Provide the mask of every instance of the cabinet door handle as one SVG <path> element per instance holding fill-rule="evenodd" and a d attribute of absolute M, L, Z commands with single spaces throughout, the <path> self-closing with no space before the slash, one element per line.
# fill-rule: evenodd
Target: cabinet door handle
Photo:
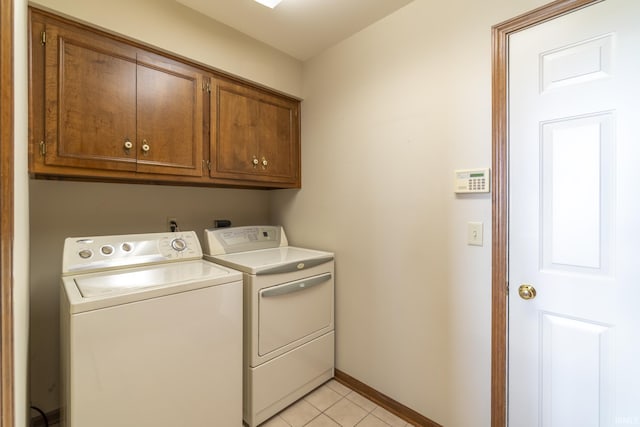
<path fill-rule="evenodd" d="M 133 147 L 133 143 L 127 138 L 124 143 L 124 148 L 127 152 Z"/>
<path fill-rule="evenodd" d="M 262 164 L 263 168 L 266 168 L 268 166 L 268 162 L 266 158 L 264 156 L 262 159 Z"/>
<path fill-rule="evenodd" d="M 150 150 L 150 145 L 148 144 L 146 139 L 144 139 L 143 142 L 141 149 L 146 156 Z"/>
<path fill-rule="evenodd" d="M 251 162 L 254 167 L 255 168 L 259 163 L 259 162 L 258 158 L 255 156 L 254 155 Z"/>

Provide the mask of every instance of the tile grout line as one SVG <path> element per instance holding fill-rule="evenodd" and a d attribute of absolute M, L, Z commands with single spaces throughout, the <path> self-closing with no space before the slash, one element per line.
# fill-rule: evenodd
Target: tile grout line
<path fill-rule="evenodd" d="M 305 423 L 303 427 L 309 425 L 316 419 L 322 415 L 324 415 L 330 419 L 341 427 L 345 427 L 337 420 L 336 420 L 325 412 L 340 402 L 346 399 L 351 403 L 360 408 L 366 413 L 364 417 L 357 422 L 353 427 L 357 427 L 359 425 L 370 415 L 374 417 L 385 425 L 391 427 L 387 422 L 375 414 L 374 413 L 375 409 L 380 407 L 375 403 L 373 409 L 368 410 L 356 402 L 349 400 L 347 396 L 353 393 L 358 393 L 350 389 L 350 391 L 344 395 L 341 395 L 340 399 L 335 402 L 328 407 L 323 411 L 312 403 L 304 398 L 302 399 L 304 400 L 319 411 L 321 412 L 315 416 L 310 420 L 306 423 Z M 334 390 L 331 386 L 327 385 L 328 388 L 337 393 L 340 394 L 338 391 Z M 364 396 L 360 395 L 361 397 L 366 399 Z M 288 421 L 287 424 L 292 425 L 288 423 Z"/>
<path fill-rule="evenodd" d="M 336 387 L 330 380 L 312 392 L 303 397 L 298 401 L 289 407 L 293 407 L 299 403 L 302 402 L 319 412 L 306 421 L 292 419 L 290 422 L 281 415 L 284 410 L 274 416 L 287 426 L 292 427 L 298 426 L 305 427 L 309 426 L 316 420 L 323 415 L 336 425 L 342 427 L 356 427 L 362 425 L 367 418 L 372 417 L 386 427 L 393 427 L 387 420 L 383 419 L 384 413 L 376 414 L 376 410 L 386 411 L 385 409 L 354 390 L 339 383 L 340 387 Z M 347 405 L 352 405 L 363 411 L 365 415 L 354 424 L 343 425 L 336 419 L 328 414 L 327 412 L 344 400 Z M 322 410 L 316 405 L 323 406 L 327 403 L 326 397 L 312 398 L 313 393 L 318 391 L 322 388 L 326 388 L 339 397 L 338 399 Z M 404 420 L 400 420 L 404 422 L 403 427 L 413 427 Z M 349 398 L 349 397 L 356 398 L 360 403 Z M 303 421 L 305 424 L 298 424 L 299 421 Z M 333 400 L 333 396 L 328 399 Z M 314 400 L 316 404 L 312 403 Z M 363 406 L 365 403 L 367 407 Z"/>

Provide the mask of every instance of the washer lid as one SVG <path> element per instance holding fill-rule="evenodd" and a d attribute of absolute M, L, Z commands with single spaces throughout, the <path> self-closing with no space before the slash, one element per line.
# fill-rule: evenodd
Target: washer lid
<path fill-rule="evenodd" d="M 239 273 L 220 268 L 213 264 L 200 260 L 161 265 L 149 266 L 141 268 L 131 268 L 101 273 L 88 274 L 75 277 L 74 281 L 80 293 L 83 298 L 106 297 L 133 293 L 152 288 L 169 287 L 192 282 L 207 282 L 218 281 L 225 283 L 235 279 L 240 280 Z"/>
<path fill-rule="evenodd" d="M 320 251 L 289 246 L 275 248 L 242 252 L 212 256 L 205 255 L 205 258 L 217 263 L 251 274 L 257 275 L 283 273 L 301 270 L 333 260 L 334 256 L 331 252 Z"/>

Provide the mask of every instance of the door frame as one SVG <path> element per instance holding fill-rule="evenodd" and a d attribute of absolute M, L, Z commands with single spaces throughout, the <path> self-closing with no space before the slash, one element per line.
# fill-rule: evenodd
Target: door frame
<path fill-rule="evenodd" d="M 492 204 L 492 292 L 491 385 L 491 427 L 506 427 L 508 422 L 508 295 L 509 288 L 508 277 L 508 152 L 509 146 L 508 129 L 508 70 L 509 36 L 514 33 L 604 0 L 558 0 L 503 22 L 492 27 L 492 179 L 493 183 Z"/>
<path fill-rule="evenodd" d="M 14 194 L 13 186 L 14 180 L 14 132 L 13 33 L 14 25 L 13 0 L 0 0 L 0 236 L 0 307 L 1 311 L 0 324 L 0 427 L 14 427 L 14 353 L 13 330 L 13 286 Z"/>

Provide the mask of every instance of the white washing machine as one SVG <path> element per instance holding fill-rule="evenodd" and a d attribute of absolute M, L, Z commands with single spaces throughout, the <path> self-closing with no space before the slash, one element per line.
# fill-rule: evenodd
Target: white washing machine
<path fill-rule="evenodd" d="M 68 427 L 113 427 L 242 426 L 242 282 L 241 273 L 202 260 L 202 251 L 195 232 L 178 232 L 114 236 L 67 238 L 64 245 L 61 297 L 62 425 Z"/>
<path fill-rule="evenodd" d="M 254 226 L 205 230 L 205 259 L 244 272 L 244 420 L 251 427 L 258 425 L 334 376 L 334 257 L 332 253 L 288 246 L 288 242 L 283 229 L 278 226 Z"/>

